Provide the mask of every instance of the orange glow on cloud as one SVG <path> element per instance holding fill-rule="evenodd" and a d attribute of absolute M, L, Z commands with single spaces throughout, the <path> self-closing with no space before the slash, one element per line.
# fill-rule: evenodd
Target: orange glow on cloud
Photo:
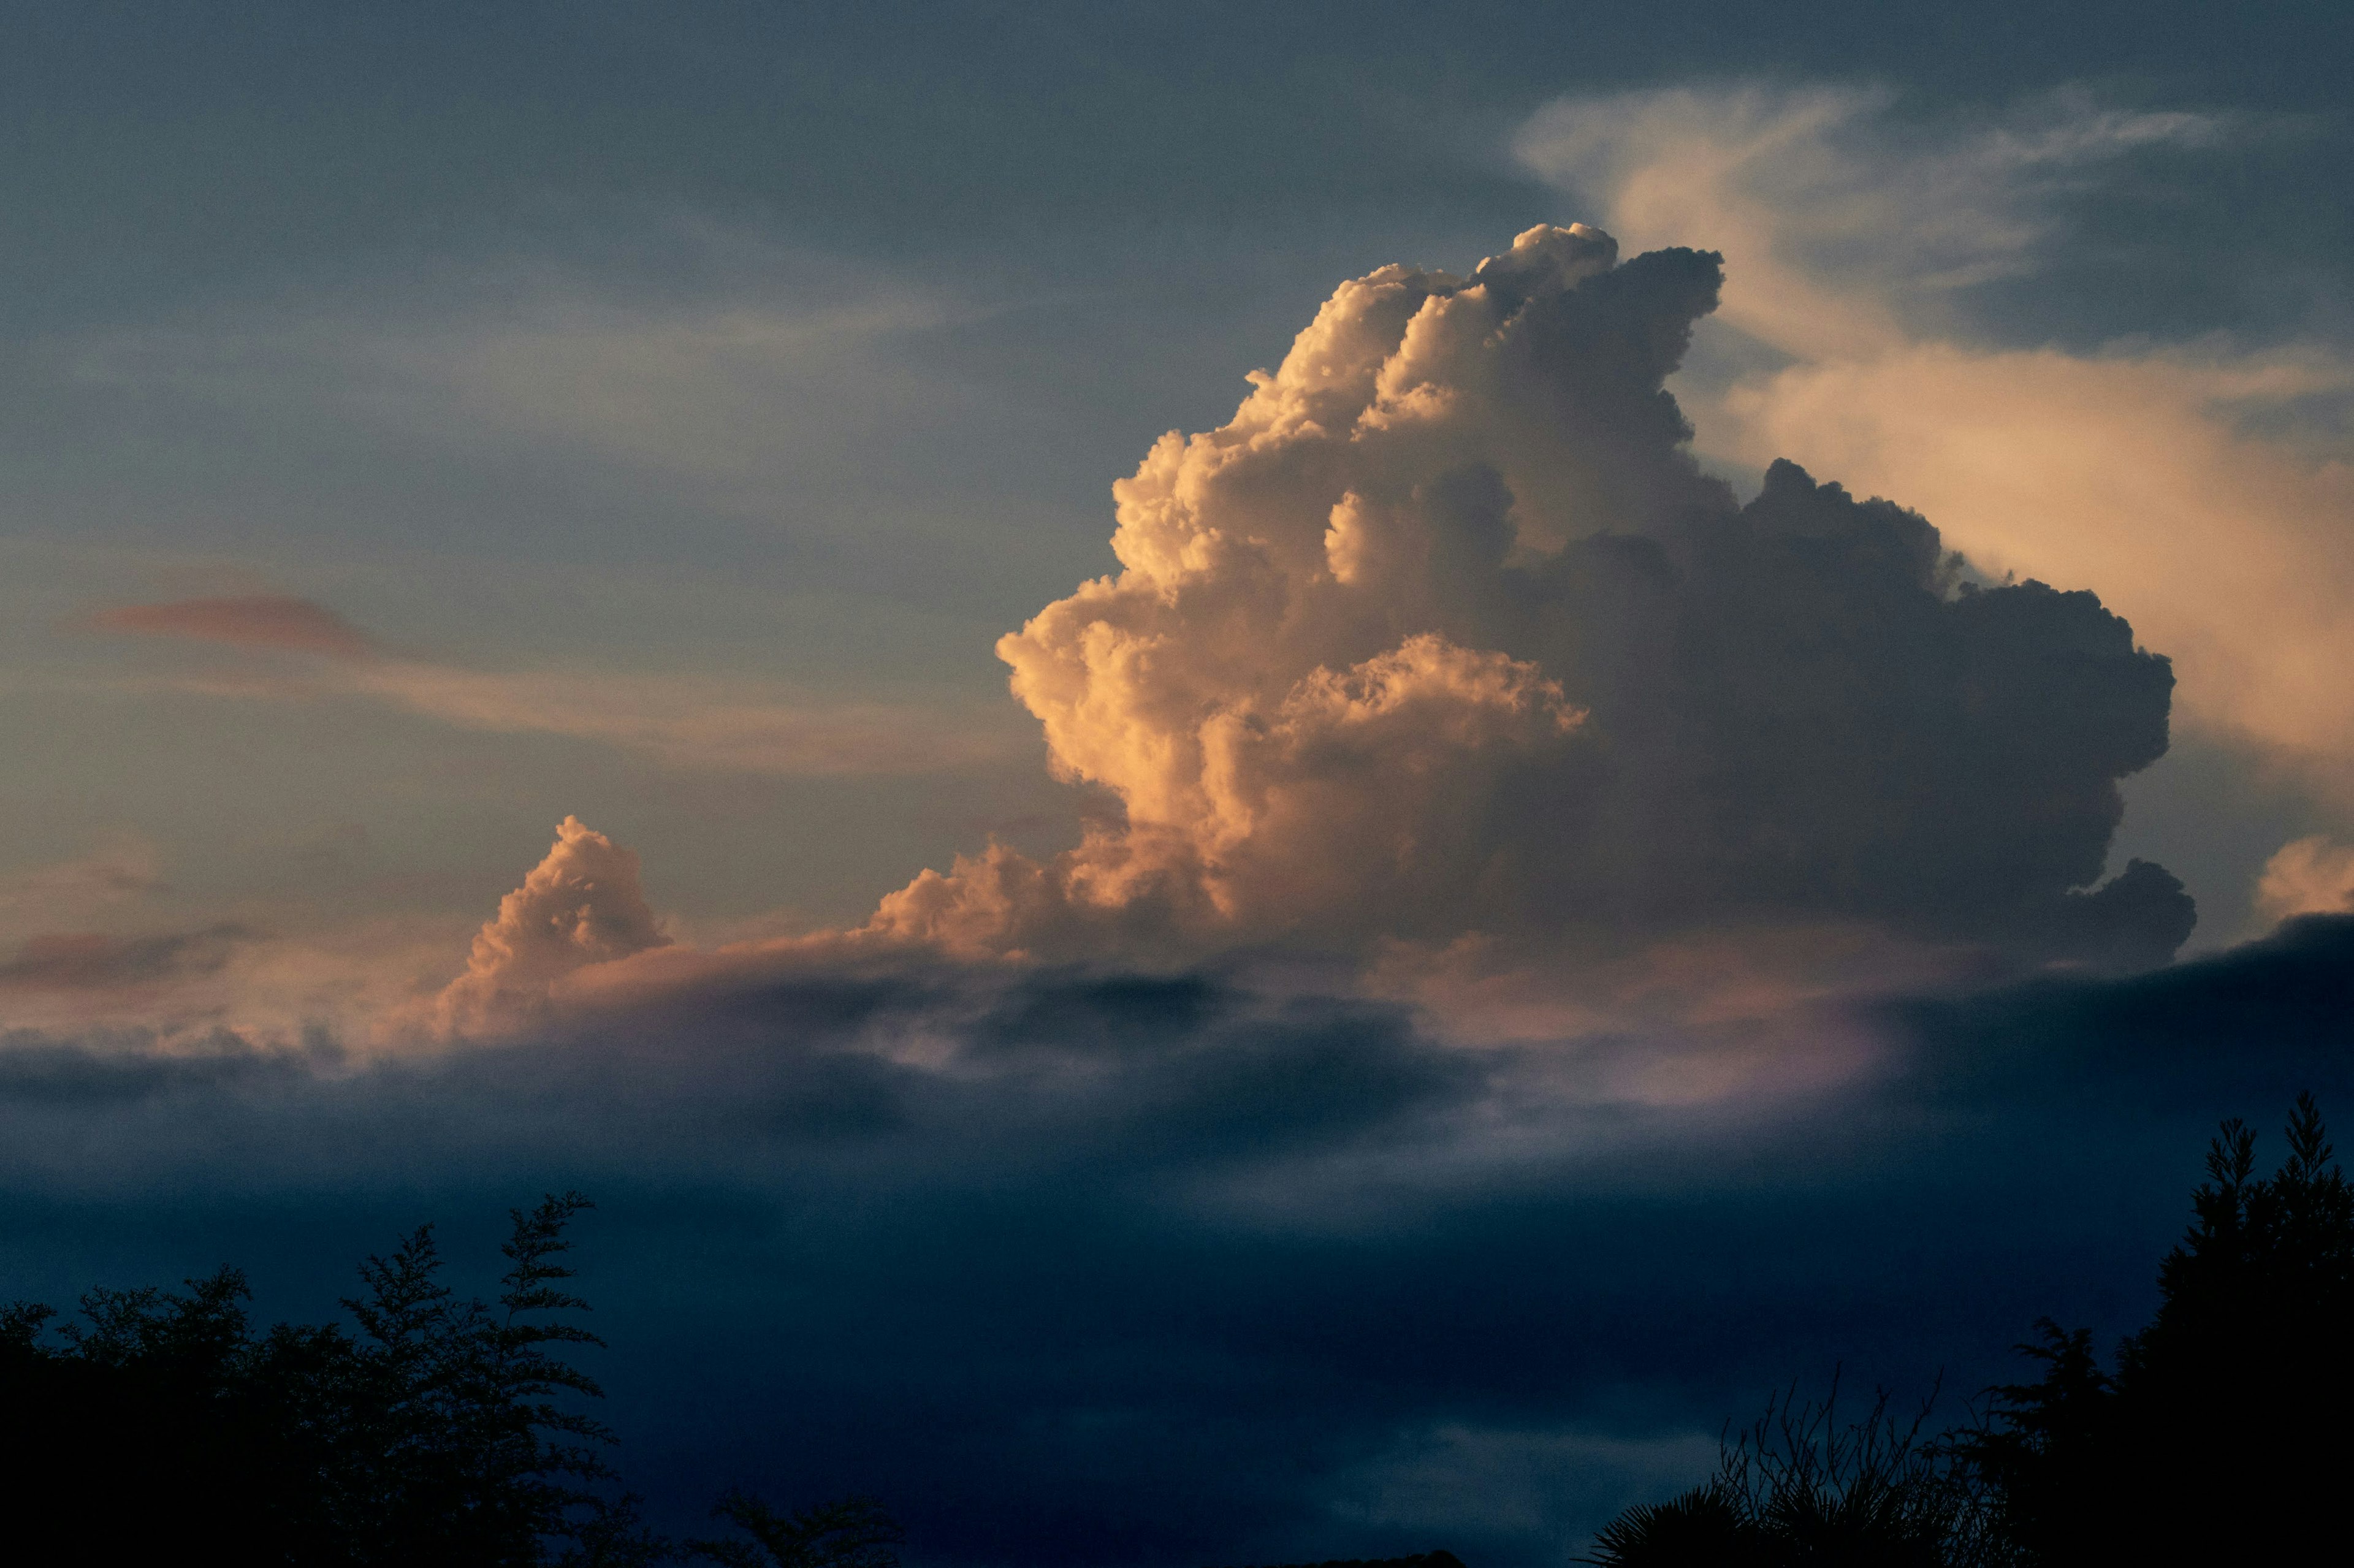
<path fill-rule="evenodd" d="M 89 625 L 99 630 L 200 641 L 249 649 L 310 653 L 338 660 L 365 660 L 372 652 L 368 639 L 336 614 L 307 599 L 276 594 L 187 599 L 109 608 L 90 616 Z"/>
<path fill-rule="evenodd" d="M 2341 440 L 2318 446 L 2251 433 L 2244 416 L 2354 387 L 2354 366 L 2318 350 L 2116 344 L 2096 352 L 1981 346 L 1945 324 L 1953 289 L 2031 268 L 2041 231 L 2033 203 L 2137 148 L 2211 143 L 2223 129 L 2195 115 L 2122 113 L 2064 100 L 2020 122 L 1935 145 L 1872 134 L 1886 101 L 1870 92 L 1760 90 L 1644 92 L 1554 104 L 1522 132 L 1522 155 L 1539 173 L 1600 199 L 1611 228 L 1647 244 L 1709 244 L 1728 257 L 1721 323 L 1782 363 L 1684 387 L 1705 451 L 1755 468 L 1781 456 L 1924 511 L 1979 568 L 2097 590 L 2148 646 L 2175 659 L 2181 717 L 2211 734 L 2262 748 L 2342 805 L 2354 796 L 2354 471 Z"/>

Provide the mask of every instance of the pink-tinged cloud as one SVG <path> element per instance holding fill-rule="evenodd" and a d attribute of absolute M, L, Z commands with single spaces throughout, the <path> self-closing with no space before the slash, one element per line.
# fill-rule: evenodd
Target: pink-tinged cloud
<path fill-rule="evenodd" d="M 865 933 L 970 953 L 1031 954 L 1278 941 L 1346 949 L 1373 939 L 1598 928 L 1665 931 L 1724 918 L 1861 919 L 1903 930 L 2138 964 L 2164 958 L 2190 929 L 2189 899 L 2156 867 L 2105 903 L 2071 892 L 2096 879 L 2122 805 L 2114 783 L 2164 751 L 2170 675 L 2095 599 L 2031 585 L 1969 593 L 1926 519 L 1779 464 L 1749 505 L 1699 469 L 1668 378 L 1720 290 L 1718 257 L 1668 249 L 1622 261 L 1609 235 L 1578 225 L 1532 228 L 1468 277 L 1393 265 L 1341 285 L 1221 429 L 1163 436 L 1115 493 L 1119 574 L 1087 583 L 998 643 L 1015 695 L 1040 719 L 1057 775 L 1109 790 L 1124 816 L 1044 863 L 996 846 L 886 897 Z"/>
<path fill-rule="evenodd" d="M 635 859 L 577 822 L 477 940 L 471 969 L 442 998 L 445 1029 L 498 1028 L 546 1009 L 709 983 L 722 975 L 917 959 L 1177 961 L 1246 949 L 1377 959 L 1404 995 L 1514 991 L 1513 972 L 1569 960 L 1605 977 L 1567 1001 L 1624 1017 L 1661 989 L 1706 1022 L 1796 1005 L 1843 951 L 1875 951 L 1910 961 L 2062 960 L 2127 969 L 2163 961 L 2190 932 L 2191 903 L 2167 872 L 2141 862 L 2094 891 L 2123 804 L 2115 783 L 2164 752 L 2172 673 L 2089 593 L 1974 584 L 1925 517 L 1776 463 L 1749 503 L 1700 469 L 1668 380 L 1720 290 L 1721 259 L 1687 249 L 1620 260 L 1610 236 L 1582 227 L 1532 228 L 1469 276 L 1393 266 L 1343 284 L 1220 429 L 1159 440 L 1133 476 L 1115 484 L 1117 574 L 1083 584 L 997 645 L 1063 779 L 1099 787 L 1119 804 L 1072 849 L 1042 861 L 996 843 L 888 894 L 864 926 L 699 954 L 665 945 L 637 887 Z M 1628 953 L 1686 953 L 1654 983 Z M 1791 947 L 1776 930 L 1839 934 Z"/>
<path fill-rule="evenodd" d="M 2343 914 L 2354 912 L 2354 846 L 2338 843 L 2322 835 L 2301 838 L 2285 844 L 2269 859 L 2260 876 L 2255 897 L 2257 911 L 2274 921 L 2312 914 Z"/>
<path fill-rule="evenodd" d="M 1728 277 L 1712 366 L 1679 389 L 1712 456 L 1758 469 L 1780 456 L 1923 510 L 1979 568 L 2093 590 L 2177 663 L 2179 715 L 2209 734 L 2264 748 L 2341 805 L 2354 795 L 2354 462 L 2342 432 L 2299 418 L 2301 405 L 2335 406 L 2354 385 L 2354 358 L 2323 346 L 2240 347 L 2218 338 L 2175 345 L 2124 341 L 2093 350 L 1988 345 L 1965 328 L 1956 303 L 1970 285 L 2034 269 L 2056 192 L 2080 187 L 2102 166 L 2156 147 L 2207 144 L 2225 129 L 2200 116 L 2115 111 L 2065 96 L 1975 133 L 1940 141 L 1892 132 L 1883 95 L 1840 90 L 1656 90 L 1559 102 L 1535 117 L 1520 138 L 1522 158 L 1539 173 L 1597 202 L 1612 228 L 1649 244 L 1704 244 L 1725 252 Z"/>
<path fill-rule="evenodd" d="M 438 1020 L 445 1032 L 473 1033 L 528 1021 L 546 1009 L 553 985 L 578 969 L 619 959 L 669 944 L 641 889 L 637 855 L 568 815 L 558 827 L 556 844 L 519 887 L 504 897 L 497 916 L 476 934 L 467 971 L 440 993 Z"/>
<path fill-rule="evenodd" d="M 373 648 L 367 637 L 335 613 L 310 600 L 289 596 L 254 595 L 186 599 L 110 608 L 93 614 L 88 624 L 99 630 L 196 641 L 257 650 L 306 653 L 351 662 L 369 657 Z"/>

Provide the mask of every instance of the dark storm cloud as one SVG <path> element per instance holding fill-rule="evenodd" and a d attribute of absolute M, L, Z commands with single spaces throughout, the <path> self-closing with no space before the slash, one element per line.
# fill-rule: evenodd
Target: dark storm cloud
<path fill-rule="evenodd" d="M 2087 592 L 2062 593 L 2035 582 L 1990 588 L 1964 581 L 1928 521 L 1885 500 L 1859 501 L 1788 462 L 1774 464 L 1758 496 L 1741 509 L 1680 518 L 1655 540 L 1605 535 L 1528 572 L 1526 629 L 1505 645 L 1572 673 L 1566 684 L 1592 707 L 1617 798 L 1596 818 L 1653 837 L 1631 899 L 1692 912 L 1727 906 L 1875 916 L 1907 929 L 2130 969 L 2164 963 L 2192 928 L 2191 900 L 2162 868 L 2138 863 L 2114 884 L 2091 892 L 2124 806 L 2115 783 L 2164 754 L 2172 677 L 2167 660 L 2136 648 L 2130 627 Z M 1627 852 L 1626 838 L 1564 846 L 1580 860 Z"/>
<path fill-rule="evenodd" d="M 1399 1011 L 1249 986 L 1233 976 L 1058 972 L 983 980 L 952 970 L 770 986 L 601 1021 L 590 1033 L 410 1063 L 237 1050 L 160 1062 L 112 1044 L 16 1039 L 0 1059 L 0 1295 L 167 1278 L 231 1259 L 252 1266 L 270 1311 L 329 1315 L 357 1256 L 423 1218 L 445 1219 L 454 1256 L 486 1256 L 495 1213 L 543 1189 L 583 1185 L 603 1202 L 580 1234 L 630 1472 L 682 1526 L 716 1485 L 740 1478 L 801 1494 L 864 1485 L 894 1499 L 935 1561 L 1184 1563 L 1452 1547 L 1490 1565 L 1551 1562 L 1611 1508 L 1681 1477 L 1718 1425 L 1793 1376 L 1972 1387 L 2011 1372 L 2006 1351 L 2044 1312 L 2112 1334 L 2138 1322 L 2214 1118 L 2240 1113 L 2268 1128 L 2302 1086 L 2348 1124 L 2354 917 L 2311 919 L 2221 958 L 2123 982 L 2080 977 L 1895 1005 L 1890 1054 L 1862 1076 L 1771 1109 L 1647 1106 L 1561 1087 L 1580 1049 L 1467 1052 L 1431 1042 Z M 1482 1491 L 1441 1509 L 1432 1478 L 1465 1473 Z"/>
<path fill-rule="evenodd" d="M 2354 1065 L 2354 916 L 2309 916 L 2285 922 L 2274 935 L 2209 958 L 2107 985 L 2052 977 L 1988 994 L 1910 1002 L 1896 1011 L 1922 1044 L 1921 1074 L 1925 1093 L 1962 1098 L 2014 1094 L 2052 1103 L 2081 1095 L 2128 1093 L 2146 1106 L 2170 1108 L 2276 1097 L 2283 1086 L 2343 1081 Z M 2354 1104 L 2339 1112 L 2342 1124 L 2354 1128 Z"/>
<path fill-rule="evenodd" d="M 310 1054 L 256 1051 L 239 1037 L 225 1033 L 179 1054 L 161 1054 L 151 1033 L 130 1030 L 111 1040 L 59 1042 L 30 1030 L 0 1033 L 0 1107 L 94 1109 L 186 1096 L 207 1096 L 273 1077 L 287 1085 L 298 1084 L 321 1059 Z"/>

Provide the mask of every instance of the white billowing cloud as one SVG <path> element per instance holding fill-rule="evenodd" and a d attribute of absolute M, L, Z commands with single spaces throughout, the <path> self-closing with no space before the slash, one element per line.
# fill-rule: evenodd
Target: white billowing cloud
<path fill-rule="evenodd" d="M 1515 968 L 1579 953 L 1609 1018 L 1691 1012 L 1693 991 L 1737 1020 L 1812 1004 L 1829 972 L 1899 971 L 1953 948 L 2126 968 L 2162 961 L 2190 930 L 2191 903 L 2163 868 L 2139 862 L 2096 888 L 2122 804 L 2116 781 L 2163 754 L 2173 676 L 2092 593 L 1977 585 L 1923 516 L 1776 463 L 1748 504 L 1698 467 L 1680 407 L 1664 387 L 1721 289 L 1716 255 L 1670 248 L 1622 261 L 1609 235 L 1584 227 L 1532 228 L 1468 277 L 1394 265 L 1342 284 L 1220 429 L 1162 437 L 1115 492 L 1117 574 L 1083 584 L 999 642 L 1015 695 L 1041 723 L 1054 771 L 1114 803 L 1074 849 L 1041 862 L 998 844 L 888 895 L 865 926 L 698 955 L 661 944 L 622 852 L 578 825 L 484 933 L 444 1010 L 456 1028 L 489 1027 L 546 1001 L 615 1000 L 757 968 L 906 956 L 1180 959 L 1266 945 L 1370 959 L 1366 982 L 1389 995 L 1471 998 L 1499 1038 L 1523 1035 L 1553 999 L 1516 990 Z M 1755 1067 L 1728 1058 L 1709 1070 L 1728 1082 Z"/>
<path fill-rule="evenodd" d="M 2148 865 L 2091 895 L 2120 807 L 2115 781 L 2164 751 L 2169 673 L 2092 596 L 2027 586 L 1967 593 L 1928 523 L 1886 502 L 1861 503 L 1785 463 L 1746 508 L 1693 461 L 1681 413 L 1663 386 L 1720 287 L 1715 256 L 1671 249 L 1621 262 L 1608 235 L 1576 226 L 1532 229 L 1468 278 L 1394 265 L 1342 285 L 1222 429 L 1162 438 L 1116 493 L 1118 575 L 1087 583 L 999 643 L 1015 694 L 1042 723 L 1057 774 L 1108 790 L 1122 817 L 1044 864 L 997 847 L 893 894 L 861 936 L 999 953 L 1099 950 L 1105 942 L 1447 940 L 1467 931 L 1641 931 L 1728 920 L 1847 920 L 2121 963 L 2162 959 L 2190 928 L 2179 883 Z"/>
<path fill-rule="evenodd" d="M 1651 92 L 1558 102 L 1529 122 L 1518 148 L 1530 167 L 1596 200 L 1611 227 L 1647 244 L 1708 244 L 1728 259 L 1722 322 L 1748 344 L 1719 343 L 1724 363 L 1752 366 L 1687 390 L 1706 451 L 1753 467 L 1782 456 L 1920 508 L 1979 567 L 2099 591 L 2148 644 L 2174 656 L 2184 717 L 2212 735 L 2259 744 L 2345 800 L 2354 795 L 2354 471 L 2344 450 L 2250 434 L 2248 415 L 2354 387 L 2354 366 L 2320 349 L 2117 346 L 2096 354 L 1980 344 L 1954 320 L 1956 288 L 2035 266 L 2049 198 L 2097 179 L 2102 164 L 2141 148 L 2212 142 L 2225 128 L 2196 115 L 2112 112 L 2075 99 L 1966 137 L 1908 137 L 1881 115 L 1886 101 L 1868 92 L 1753 90 Z"/>
<path fill-rule="evenodd" d="M 448 986 L 439 999 L 439 1022 L 444 1030 L 464 1033 L 528 1020 L 546 1006 L 552 988 L 566 977 L 588 966 L 617 960 L 668 944 L 641 888 L 637 855 L 568 815 L 558 827 L 555 845 L 518 888 L 503 897 L 497 916 L 477 932 L 466 971 Z"/>
<path fill-rule="evenodd" d="M 2266 863 L 2258 881 L 2255 902 L 2259 913 L 2275 922 L 2307 914 L 2354 914 L 2354 846 L 2337 843 L 2321 835 L 2303 837 L 2283 846 Z"/>

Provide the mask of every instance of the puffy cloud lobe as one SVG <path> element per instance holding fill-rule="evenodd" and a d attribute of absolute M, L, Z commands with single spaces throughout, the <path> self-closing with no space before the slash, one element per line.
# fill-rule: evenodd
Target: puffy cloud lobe
<path fill-rule="evenodd" d="M 555 985 L 575 970 L 668 945 L 640 885 L 637 855 L 568 815 L 558 827 L 557 842 L 520 887 L 503 897 L 497 916 L 476 934 L 467 970 L 440 993 L 437 1015 L 443 1029 L 461 1031 L 493 1027 L 532 1018 L 543 1010 Z"/>
<path fill-rule="evenodd" d="M 1126 816 L 1045 865 L 997 848 L 887 898 L 868 931 L 967 949 L 1049 952 L 1124 938 L 1352 942 L 1373 936 L 1655 928 L 1734 918 L 1864 918 L 1917 933 L 2122 964 L 2161 960 L 2189 930 L 2190 902 L 2158 867 L 2091 895 L 2122 808 L 2115 783 L 2163 752 L 2172 673 L 2089 593 L 1969 586 L 1925 519 L 1776 463 L 1748 506 L 1695 465 L 1688 426 L 1664 385 L 1720 291 L 1716 256 L 1670 249 L 1619 263 L 1608 236 L 1576 226 L 1532 229 L 1469 277 L 1392 266 L 1341 286 L 1223 429 L 1159 440 L 1132 478 L 1116 483 L 1118 575 L 1087 583 L 999 643 L 1016 695 L 1040 718 L 1059 775 L 1108 789 Z"/>
<path fill-rule="evenodd" d="M 2255 905 L 2263 915 L 2276 921 L 2311 914 L 2343 914 L 2354 910 L 2354 847 L 2338 844 L 2321 835 L 2296 839 L 2274 853 L 2264 867 L 2258 884 Z"/>
<path fill-rule="evenodd" d="M 2181 663 L 2180 716 L 2211 735 L 2263 748 L 2341 807 L 2354 796 L 2354 689 L 2340 675 L 2354 659 L 2354 471 L 2342 429 L 2305 411 L 2336 405 L 2354 383 L 2354 360 L 2319 341 L 2268 347 L 2127 338 L 2086 353 L 2051 344 L 1993 345 L 1973 285 L 2054 265 L 2064 196 L 2081 197 L 2128 159 L 2213 144 L 2232 128 L 2197 114 L 2123 112 L 2064 92 L 1955 136 L 1925 139 L 1890 122 L 1888 95 L 1841 89 L 1736 87 L 1564 100 L 1533 117 L 1518 139 L 1522 159 L 1539 175 L 1585 194 L 1617 231 L 1656 245 L 1702 240 L 1724 249 L 1733 269 L 1711 365 L 1684 383 L 1707 451 L 1747 467 L 1784 455 L 1925 509 L 1980 566 L 2099 592 Z"/>

